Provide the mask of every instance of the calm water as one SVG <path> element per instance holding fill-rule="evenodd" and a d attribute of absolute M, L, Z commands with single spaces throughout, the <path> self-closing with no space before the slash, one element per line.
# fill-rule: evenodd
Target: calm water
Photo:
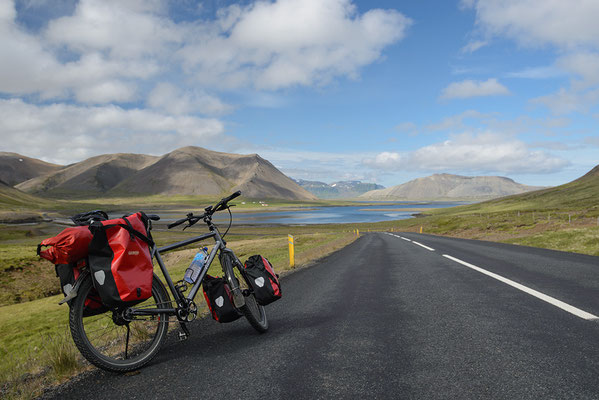
<path fill-rule="evenodd" d="M 453 207 L 467 203 L 406 203 L 398 204 L 382 203 L 375 205 L 340 206 L 328 207 L 319 207 L 301 211 L 259 212 L 241 212 L 232 207 L 233 223 L 237 225 L 275 224 L 298 225 L 376 222 L 412 218 L 414 214 L 419 212 L 414 209 L 427 208 L 438 208 Z M 171 222 L 185 216 L 182 214 L 160 213 L 163 222 Z M 228 223 L 229 217 L 228 212 L 220 212 L 214 216 L 215 223 Z"/>

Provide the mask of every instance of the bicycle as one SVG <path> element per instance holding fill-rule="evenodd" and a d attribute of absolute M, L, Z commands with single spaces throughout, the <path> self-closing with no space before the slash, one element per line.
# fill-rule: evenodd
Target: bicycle
<path fill-rule="evenodd" d="M 224 278 L 230 289 L 234 305 L 243 315 L 256 331 L 263 333 L 268 330 L 268 322 L 264 307 L 256 302 L 249 283 L 243 272 L 243 265 L 231 249 L 226 247 L 225 237 L 231 225 L 232 219 L 229 202 L 242 194 L 238 191 L 227 197 L 220 200 L 216 205 L 207 207 L 202 215 L 195 216 L 190 212 L 186 217 L 168 225 L 169 229 L 187 223 L 185 229 L 194 225 L 201 220 L 206 223 L 209 233 L 158 248 L 154 245 L 150 250 L 166 281 L 167 288 L 154 272 L 152 287 L 152 297 L 138 305 L 110 310 L 100 310 L 100 314 L 90 313 L 88 307 L 90 299 L 94 296 L 92 280 L 88 268 L 84 269 L 75 284 L 74 293 L 77 293 L 72 301 L 69 314 L 69 323 L 72 337 L 77 348 L 86 359 L 98 367 L 113 372 L 126 372 L 138 369 L 148 363 L 157 354 L 167 335 L 170 317 L 175 317 L 181 326 L 180 339 L 187 339 L 190 334 L 186 324 L 197 317 L 198 309 L 194 300 L 213 261 L 218 256 L 224 274 Z M 211 238 L 216 241 L 197 279 L 185 296 L 187 285 L 184 281 L 174 283 L 162 259 L 161 254 Z M 213 214 L 226 209 L 230 213 L 230 224 L 223 236 L 212 221 Z M 161 218 L 156 215 L 149 215 L 151 230 L 151 221 L 157 221 Z M 171 293 L 173 300 L 169 297 L 167 286 Z M 235 275 L 235 269 L 240 273 Z"/>

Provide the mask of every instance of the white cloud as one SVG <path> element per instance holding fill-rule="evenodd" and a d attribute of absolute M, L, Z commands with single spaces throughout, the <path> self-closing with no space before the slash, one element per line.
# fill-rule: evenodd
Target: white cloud
<path fill-rule="evenodd" d="M 76 98 L 79 102 L 86 103 L 98 103 L 123 102 L 132 101 L 135 97 L 136 89 L 134 85 L 121 82 L 116 80 L 114 81 L 105 81 L 98 84 L 92 84 L 89 86 L 78 89 L 76 93 Z"/>
<path fill-rule="evenodd" d="M 488 41 L 484 40 L 472 40 L 474 41 L 470 41 L 467 45 L 462 48 L 462 52 L 465 53 L 473 53 L 480 49 L 480 48 L 484 47 L 488 45 Z"/>
<path fill-rule="evenodd" d="M 571 0 L 567 1 L 557 0 L 471 0 L 462 2 L 463 6 L 475 8 L 477 25 L 488 34 L 506 36 L 523 45 L 534 46 L 549 44 L 562 49 L 570 49 L 584 47 L 599 49 L 599 25 L 597 21 L 599 14 L 599 2 L 592 0 Z"/>
<path fill-rule="evenodd" d="M 224 132 L 223 123 L 214 119 L 206 119 L 188 116 L 173 116 L 140 109 L 126 110 L 113 105 L 103 106 L 80 106 L 61 104 L 55 104 L 40 106 L 26 103 L 18 99 L 0 101 L 0 114 L 11 118 L 0 118 L 0 130 L 3 134 L 2 149 L 8 150 L 53 162 L 67 164 L 98 154 L 113 153 L 115 148 L 122 152 L 145 153 L 153 154 L 157 151 L 161 154 L 184 145 L 201 145 L 208 140 L 222 136 Z"/>
<path fill-rule="evenodd" d="M 587 145 L 596 146 L 594 147 L 599 147 L 599 137 L 587 137 L 584 139 L 584 143 Z"/>
<path fill-rule="evenodd" d="M 526 68 L 522 70 L 513 72 L 506 74 L 507 77 L 513 78 L 536 79 L 547 79 L 559 77 L 563 77 L 566 73 L 554 66 L 544 66 L 542 67 L 532 67 Z"/>
<path fill-rule="evenodd" d="M 232 107 L 223 103 L 219 98 L 209 95 L 201 90 L 183 92 L 177 87 L 167 82 L 163 82 L 156 85 L 149 95 L 146 103 L 153 108 L 177 115 L 193 113 L 200 113 L 206 115 L 220 115 L 225 114 L 231 111 Z"/>
<path fill-rule="evenodd" d="M 557 60 L 557 64 L 563 69 L 579 77 L 582 80 L 575 85 L 582 88 L 599 84 L 599 53 L 583 52 L 579 52 L 564 56 Z"/>
<path fill-rule="evenodd" d="M 491 78 L 486 81 L 479 81 L 467 80 L 452 83 L 442 90 L 440 97 L 442 99 L 467 98 L 484 96 L 507 95 L 510 93 L 508 89 L 497 81 L 495 78 Z"/>
<path fill-rule="evenodd" d="M 395 130 L 401 133 L 408 133 L 413 134 L 417 130 L 417 126 L 415 123 L 411 122 L 404 122 L 395 126 L 394 129 Z"/>
<path fill-rule="evenodd" d="M 557 93 L 539 97 L 531 100 L 532 104 L 541 104 L 549 108 L 553 114 L 560 115 L 566 115 L 574 112 L 587 113 L 599 100 L 599 89 L 597 89 L 582 91 L 561 88 Z"/>
<path fill-rule="evenodd" d="M 575 112 L 585 112 L 599 101 L 595 91 L 589 88 L 599 86 L 599 26 L 596 22 L 599 17 L 599 2 L 592 0 L 470 0 L 461 2 L 462 6 L 475 9 L 477 27 L 486 37 L 501 36 L 509 38 L 522 46 L 552 46 L 563 55 L 558 59 L 554 68 L 531 69 L 511 76 L 518 77 L 546 78 L 559 76 L 555 70 L 565 71 L 575 78 L 571 80 L 569 88 L 562 88 L 556 93 L 534 99 L 533 103 L 546 105 L 554 114 L 565 114 Z"/>
<path fill-rule="evenodd" d="M 188 75 L 187 84 L 220 88 L 256 88 L 272 90 L 297 85 L 323 85 L 337 77 L 357 78 L 360 68 L 380 59 L 384 48 L 400 40 L 412 22 L 395 10 L 374 9 L 359 15 L 351 0 L 280 0 L 272 2 L 254 2 L 244 7 L 234 5 L 218 10 L 216 19 L 177 23 L 168 18 L 166 1 L 116 0 L 81 0 L 70 15 L 50 20 L 39 33 L 31 33 L 16 23 L 16 12 L 12 1 L 3 0 L 0 15 L 0 92 L 20 95 L 37 94 L 46 99 L 72 97 L 89 103 L 124 102 L 139 94 L 133 87 L 147 87 L 144 82 L 157 76 L 180 76 L 182 70 Z"/>
<path fill-rule="evenodd" d="M 447 171 L 473 173 L 546 173 L 558 171 L 569 163 L 565 160 L 542 151 L 532 150 L 523 142 L 513 139 L 507 139 L 502 135 L 491 133 L 486 133 L 475 135 L 465 133 L 454 137 L 450 140 L 423 147 L 414 151 L 403 154 L 395 152 L 384 152 L 373 158 L 367 158 L 362 161 L 364 165 L 372 168 L 393 171 L 406 170 L 435 172 L 442 171 Z"/>
<path fill-rule="evenodd" d="M 157 1 L 123 0 L 80 0 L 73 15 L 56 19 L 49 22 L 45 35 L 50 42 L 59 45 L 67 45 L 71 50 L 81 53 L 100 51 L 108 53 L 112 58 L 121 59 L 137 59 L 144 56 L 155 56 L 168 51 L 169 44 L 183 42 L 185 32 L 183 27 L 177 25 L 162 14 L 164 10 L 164 3 Z"/>
<path fill-rule="evenodd" d="M 297 85 L 317 85 L 325 83 L 338 76 L 356 77 L 360 68 L 379 59 L 383 48 L 401 39 L 412 22 L 397 11 L 375 9 L 359 15 L 350 0 L 279 0 L 275 2 L 257 2 L 243 8 L 236 5 L 223 9 L 208 31 L 205 26 L 197 27 L 197 40 L 184 46 L 179 53 L 188 72 L 195 75 L 198 80 L 207 84 L 217 82 L 233 87 L 246 86 L 272 90 Z"/>
<path fill-rule="evenodd" d="M 435 131 L 456 130 L 465 128 L 464 120 L 468 119 L 481 120 L 487 120 L 497 115 L 494 113 L 482 113 L 478 111 L 474 110 L 467 110 L 459 114 L 444 118 L 442 121 L 425 126 L 425 130 L 426 129 L 430 131 Z"/>

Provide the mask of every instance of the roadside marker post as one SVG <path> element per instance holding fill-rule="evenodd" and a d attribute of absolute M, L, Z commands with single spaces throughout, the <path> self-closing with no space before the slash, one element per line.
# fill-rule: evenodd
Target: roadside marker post
<path fill-rule="evenodd" d="M 420 229 L 420 234 L 424 233 L 423 232 L 423 226 L 421 226 Z"/>
<path fill-rule="evenodd" d="M 288 236 L 289 250 L 289 264 L 291 268 L 294 268 L 295 266 L 294 253 L 294 240 L 293 236 L 289 234 Z"/>

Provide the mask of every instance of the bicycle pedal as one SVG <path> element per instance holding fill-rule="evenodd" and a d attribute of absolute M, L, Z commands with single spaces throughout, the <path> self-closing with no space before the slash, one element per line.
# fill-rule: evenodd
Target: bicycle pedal
<path fill-rule="evenodd" d="M 179 340 L 182 341 L 186 340 L 189 338 L 190 334 L 190 332 L 186 325 L 184 323 L 180 323 L 181 330 L 179 333 Z"/>

